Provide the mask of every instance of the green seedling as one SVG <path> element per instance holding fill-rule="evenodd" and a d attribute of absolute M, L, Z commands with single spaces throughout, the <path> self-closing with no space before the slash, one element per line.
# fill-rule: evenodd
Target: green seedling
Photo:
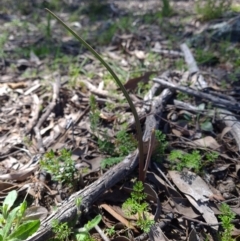
<path fill-rule="evenodd" d="M 149 90 L 151 86 L 150 84 L 146 84 L 142 82 L 140 82 L 138 83 L 138 87 L 137 94 L 140 96 L 144 96 Z"/>
<path fill-rule="evenodd" d="M 51 224 L 52 228 L 52 232 L 53 231 L 55 235 L 54 234 L 54 239 L 51 239 L 51 241 L 64 241 L 64 240 L 68 241 L 70 240 L 69 238 L 72 233 L 72 227 L 71 229 L 68 225 L 68 223 L 64 222 L 65 223 L 60 223 L 58 220 L 54 219 L 53 219 Z"/>
<path fill-rule="evenodd" d="M 211 52 L 213 51 L 205 51 L 201 49 L 196 49 L 195 57 L 196 55 L 196 60 L 198 63 L 199 64 L 216 64 L 218 61 L 218 59 L 214 53 Z"/>
<path fill-rule="evenodd" d="M 177 95 L 177 100 L 179 100 L 184 101 L 189 100 L 189 95 L 185 93 L 181 92 L 178 92 Z"/>
<path fill-rule="evenodd" d="M 161 12 L 163 17 L 168 17 L 172 15 L 173 14 L 173 10 L 171 6 L 170 5 L 170 0 L 162 0 L 163 5 L 162 10 Z"/>
<path fill-rule="evenodd" d="M 53 241 L 68 241 L 72 240 L 81 241 L 94 241 L 89 232 L 92 229 L 97 225 L 100 223 L 102 217 L 100 216 L 102 215 L 97 215 L 96 217 L 91 220 L 81 228 L 75 229 L 69 226 L 66 222 L 60 224 L 58 220 L 53 220 L 52 223 L 52 230 L 54 233 L 55 234 L 53 239 L 50 240 Z M 70 239 L 70 237 L 73 237 L 73 239 Z"/>
<path fill-rule="evenodd" d="M 208 165 L 210 163 L 214 162 L 218 157 L 218 153 L 214 152 L 208 152 L 205 154 L 205 158 L 201 156 L 199 151 L 197 150 L 191 152 L 193 153 L 185 153 L 179 150 L 173 150 L 169 155 L 169 159 L 171 163 L 173 168 L 179 171 L 182 171 L 184 167 L 185 168 L 192 169 L 197 173 L 199 173 L 203 167 L 204 166 Z"/>
<path fill-rule="evenodd" d="M 207 162 L 212 163 L 218 158 L 219 154 L 217 152 L 211 151 L 212 152 L 207 152 L 205 155 Z"/>
<path fill-rule="evenodd" d="M 155 130 L 155 135 L 156 139 L 160 144 L 157 151 L 158 151 L 158 154 L 162 156 L 163 155 L 165 154 L 166 149 L 168 145 L 168 142 L 166 140 L 166 135 L 164 134 L 159 130 Z"/>
<path fill-rule="evenodd" d="M 194 171 L 198 173 L 200 170 L 202 166 L 201 165 L 201 156 L 199 151 L 194 151 L 191 153 L 186 153 L 186 154 L 179 150 L 175 150 L 171 152 L 169 156 L 169 159 L 172 164 L 172 165 L 176 165 L 176 169 L 179 171 L 182 171 L 184 167 L 185 168 L 193 169 Z"/>
<path fill-rule="evenodd" d="M 143 149 L 142 132 L 140 121 L 135 107 L 129 95 L 118 77 L 112 69 L 103 59 L 90 45 L 86 42 L 73 30 L 69 27 L 59 18 L 52 12 L 48 9 L 46 9 L 57 21 L 63 25 L 65 29 L 67 29 L 73 36 L 77 38 L 80 43 L 84 45 L 95 57 L 97 59 L 101 62 L 103 66 L 107 69 L 114 79 L 118 85 L 125 97 L 128 102 L 132 112 L 135 120 L 137 133 L 138 139 L 139 159 L 139 180 L 144 182 L 144 153 Z"/>
<path fill-rule="evenodd" d="M 232 238 L 231 234 L 232 230 L 233 232 L 234 226 L 232 223 L 235 217 L 235 215 L 230 208 L 226 203 L 223 203 L 220 208 L 220 210 L 222 213 L 219 217 L 222 223 L 223 230 L 224 231 L 220 233 L 221 239 L 221 241 L 234 241 L 236 240 Z"/>
<path fill-rule="evenodd" d="M 24 215 L 27 208 L 27 204 L 25 200 L 18 206 L 17 207 L 13 207 L 15 202 L 17 199 L 17 193 L 14 189 L 13 191 L 9 192 L 4 201 L 2 206 L 0 208 L 0 241 L 16 241 L 25 240 L 32 235 L 37 231 L 40 225 L 40 220 L 32 220 L 24 221 Z"/>
<path fill-rule="evenodd" d="M 90 111 L 89 117 L 90 119 L 90 128 L 91 128 L 93 132 L 97 132 L 97 129 L 100 122 L 100 112 L 94 95 L 90 95 L 89 99 Z"/>
<path fill-rule="evenodd" d="M 132 135 L 126 132 L 126 130 L 120 130 L 116 135 L 116 139 L 114 144 L 110 142 L 109 142 L 106 137 L 103 141 L 99 139 L 98 141 L 99 147 L 99 149 L 106 153 L 110 154 L 114 157 L 107 158 L 105 159 L 101 162 L 101 166 L 103 169 L 108 167 L 108 168 L 120 162 L 125 158 L 123 157 L 127 155 L 131 152 L 136 149 L 137 145 L 136 141 Z"/>
<path fill-rule="evenodd" d="M 7 41 L 8 37 L 8 36 L 7 32 L 3 32 L 0 37 L 0 57 L 4 57 L 4 53 L 5 55 L 4 50 L 4 46 Z"/>
<path fill-rule="evenodd" d="M 150 231 L 151 226 L 154 224 L 154 220 L 150 220 L 147 214 L 148 209 L 149 211 L 149 206 L 147 202 L 145 201 L 147 196 L 144 191 L 144 187 L 142 182 L 138 181 L 134 184 L 133 189 L 131 193 L 131 197 L 126 200 L 123 204 L 122 207 L 124 211 L 127 216 L 136 215 L 137 215 L 138 219 L 136 223 L 140 229 L 146 233 Z"/>
<path fill-rule="evenodd" d="M 220 1 L 212 0 L 197 0 L 195 5 L 196 11 L 201 17 L 202 20 L 205 21 L 218 18 L 222 16 L 225 13 L 230 10 L 232 0 L 218 0 Z"/>
<path fill-rule="evenodd" d="M 121 162 L 124 158 L 125 157 L 109 157 L 111 158 L 107 158 L 101 161 L 101 168 L 103 169 L 108 168 Z"/>
<path fill-rule="evenodd" d="M 137 145 L 137 142 L 132 135 L 127 133 L 126 130 L 120 130 L 116 135 L 115 148 L 115 152 L 116 152 L 118 156 L 125 156 L 129 154 L 131 152 L 136 149 Z"/>
<path fill-rule="evenodd" d="M 108 228 L 105 230 L 107 235 L 110 236 L 110 237 L 115 235 L 116 234 L 115 227 L 113 226 L 110 228 Z"/>
<path fill-rule="evenodd" d="M 67 186 L 73 187 L 74 180 L 76 172 L 75 164 L 71 157 L 71 152 L 65 149 L 62 149 L 59 156 L 56 156 L 53 150 L 50 151 L 45 154 L 44 159 L 40 161 L 40 168 L 44 170 L 51 174 L 52 174 L 52 179 L 64 184 L 69 185 Z"/>
<path fill-rule="evenodd" d="M 97 142 L 98 144 L 99 150 L 104 153 L 109 155 L 114 153 L 114 144 L 108 140 L 110 139 L 105 135 L 104 134 L 104 139 L 102 140 L 99 138 Z"/>

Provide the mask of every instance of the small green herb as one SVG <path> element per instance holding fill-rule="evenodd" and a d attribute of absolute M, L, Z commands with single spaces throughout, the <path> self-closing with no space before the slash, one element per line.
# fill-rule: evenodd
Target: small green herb
<path fill-rule="evenodd" d="M 96 217 L 91 220 L 81 228 L 75 229 L 73 227 L 69 227 L 69 225 L 65 222 L 60 224 L 58 220 L 53 220 L 52 223 L 52 229 L 55 234 L 54 238 L 50 240 L 53 241 L 61 241 L 65 240 L 68 241 L 73 239 L 70 239 L 70 236 L 72 236 L 76 239 L 73 240 L 82 241 L 95 241 L 91 236 L 89 232 L 92 229 L 97 225 L 98 225 L 101 220 L 101 215 L 97 215 Z M 79 204 L 77 200 L 76 202 Z"/>
<path fill-rule="evenodd" d="M 104 153 L 109 154 L 113 154 L 114 152 L 114 144 L 110 142 L 106 135 L 104 135 L 104 139 L 102 140 L 99 138 L 97 142 L 98 144 L 99 150 Z"/>
<path fill-rule="evenodd" d="M 168 145 L 168 142 L 166 140 L 166 135 L 164 134 L 159 130 L 155 130 L 155 135 L 156 139 L 160 144 L 158 149 L 158 153 L 161 155 L 164 155 L 165 153 L 165 151 Z"/>
<path fill-rule="evenodd" d="M 120 162 L 125 158 L 123 157 L 109 157 L 111 158 L 107 158 L 101 161 L 101 168 L 103 169 L 108 168 Z"/>
<path fill-rule="evenodd" d="M 99 126 L 100 116 L 99 118 L 100 113 L 99 108 L 98 108 L 96 100 L 94 95 L 90 95 L 89 100 L 90 108 L 90 112 L 89 116 L 90 120 L 90 126 L 93 132 L 96 132 L 97 130 L 98 124 Z"/>
<path fill-rule="evenodd" d="M 75 165 L 74 162 L 71 157 L 71 152 L 65 149 L 62 149 L 59 156 L 56 156 L 53 150 L 50 151 L 46 153 L 44 159 L 40 161 L 40 168 L 52 174 L 52 179 L 68 185 L 71 186 L 73 185 L 74 178 L 76 171 Z"/>
<path fill-rule="evenodd" d="M 200 171 L 201 167 L 201 157 L 200 152 L 196 150 L 191 153 L 184 153 L 178 150 L 175 150 L 171 152 L 169 156 L 169 159 L 172 164 L 172 165 L 176 165 L 176 169 L 181 172 L 183 168 L 187 168 L 192 169 L 196 172 L 198 173 Z"/>
<path fill-rule="evenodd" d="M 105 230 L 108 236 L 114 236 L 116 232 L 115 229 L 115 227 L 113 226 L 110 228 L 108 228 Z"/>
<path fill-rule="evenodd" d="M 234 241 L 236 240 L 231 237 L 231 233 L 234 228 L 234 225 L 232 223 L 235 217 L 235 215 L 231 210 L 229 206 L 225 203 L 223 203 L 220 208 L 220 210 L 222 213 L 219 217 L 222 223 L 223 230 L 224 230 L 221 234 L 221 240 L 224 241 Z"/>
<path fill-rule="evenodd" d="M 181 92 L 178 92 L 177 95 L 177 99 L 182 101 L 189 100 L 189 95 L 185 93 Z"/>
<path fill-rule="evenodd" d="M 3 204 L 0 208 L 0 240 L 3 241 L 8 241 L 25 240 L 30 236 L 34 234 L 38 229 L 40 225 L 40 220 L 33 220 L 23 221 L 24 215 L 27 208 L 27 204 L 26 201 L 23 202 L 18 206 L 12 209 L 13 206 L 17 198 L 17 193 L 14 189 L 13 191 L 9 192 L 3 203 Z"/>
<path fill-rule="evenodd" d="M 231 0 L 218 0 L 220 1 L 212 0 L 197 0 L 196 3 L 196 10 L 199 15 L 200 15 L 202 20 L 208 20 L 215 19 L 220 17 L 229 10 L 230 10 L 231 4 Z"/>
<path fill-rule="evenodd" d="M 59 221 L 55 219 L 53 219 L 51 224 L 52 226 L 52 230 L 55 234 L 54 239 L 50 240 L 53 241 L 60 241 L 64 240 L 68 241 L 70 240 L 69 237 L 72 233 L 72 228 L 70 228 L 66 222 L 62 223 L 59 223 Z"/>
<path fill-rule="evenodd" d="M 173 168 L 175 168 L 179 171 L 182 171 L 183 168 L 193 169 L 194 171 L 198 173 L 202 168 L 202 167 L 207 165 L 215 161 L 218 157 L 218 153 L 214 152 L 211 151 L 206 153 L 203 157 L 201 156 L 199 151 L 197 150 L 196 150 L 191 153 L 184 153 L 183 151 L 179 150 L 172 150 L 169 155 L 169 159 L 171 163 Z"/>
<path fill-rule="evenodd" d="M 209 153 L 208 151 L 205 155 L 206 158 L 208 162 L 213 162 L 218 158 L 219 154 L 217 152 L 211 151 Z"/>
<path fill-rule="evenodd" d="M 140 228 L 142 230 L 147 233 L 149 232 L 151 227 L 154 223 L 154 220 L 150 220 L 147 215 L 146 212 L 148 211 L 149 207 L 148 203 L 145 200 L 147 196 L 144 191 L 144 187 L 142 182 L 138 181 L 133 185 L 133 190 L 131 194 L 131 197 L 129 198 L 123 203 L 122 207 L 125 212 L 128 216 L 137 214 L 138 218 L 137 222 L 136 223 Z"/>
<path fill-rule="evenodd" d="M 127 133 L 125 130 L 120 130 L 116 135 L 115 148 L 115 152 L 120 156 L 124 156 L 128 155 L 131 151 L 135 150 L 137 146 L 137 142 L 132 135 Z"/>

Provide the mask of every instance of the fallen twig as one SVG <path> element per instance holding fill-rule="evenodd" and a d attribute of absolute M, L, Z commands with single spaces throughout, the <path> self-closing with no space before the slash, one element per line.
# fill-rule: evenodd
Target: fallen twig
<path fill-rule="evenodd" d="M 215 105 L 218 106 L 233 110 L 238 111 L 240 110 L 240 103 L 237 102 L 233 103 L 227 100 L 221 99 L 212 95 L 207 94 L 190 88 L 185 86 L 178 86 L 172 83 L 170 83 L 165 80 L 161 78 L 154 78 L 153 81 L 159 83 L 164 86 L 171 89 L 180 91 L 188 94 L 193 96 L 209 100 Z"/>

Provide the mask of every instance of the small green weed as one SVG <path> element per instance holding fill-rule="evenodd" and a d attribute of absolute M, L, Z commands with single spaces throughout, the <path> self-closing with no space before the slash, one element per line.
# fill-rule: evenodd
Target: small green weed
<path fill-rule="evenodd" d="M 101 161 L 101 168 L 103 169 L 108 168 L 120 162 L 125 158 L 123 157 L 109 157 L 111 158 L 107 158 Z"/>
<path fill-rule="evenodd" d="M 129 153 L 137 148 L 137 142 L 134 138 L 133 135 L 127 133 L 126 130 L 120 130 L 116 135 L 115 148 L 115 152 L 120 156 L 125 156 L 129 154 Z"/>
<path fill-rule="evenodd" d="M 177 59 L 175 62 L 176 69 L 181 70 L 187 70 L 187 67 L 184 60 L 182 59 Z"/>
<path fill-rule="evenodd" d="M 201 49 L 197 48 L 195 54 L 196 60 L 200 65 L 203 64 L 214 64 L 218 62 L 218 60 L 215 54 L 211 51 L 205 51 Z"/>
<path fill-rule="evenodd" d="M 8 38 L 8 36 L 7 32 L 3 32 L 1 35 L 0 40 L 0 57 L 4 57 L 4 46 Z"/>
<path fill-rule="evenodd" d="M 213 162 L 218 158 L 219 154 L 217 152 L 211 151 L 212 152 L 207 152 L 205 155 L 207 161 L 211 163 Z"/>
<path fill-rule="evenodd" d="M 163 5 L 162 10 L 161 12 L 163 17 L 168 17 L 172 15 L 173 14 L 173 10 L 170 4 L 170 0 L 162 0 Z"/>
<path fill-rule="evenodd" d="M 108 140 L 110 139 L 106 137 L 108 136 L 105 135 L 103 140 L 102 140 L 99 138 L 97 142 L 98 144 L 99 150 L 104 153 L 107 154 L 111 154 L 111 156 L 114 152 L 114 144 Z"/>
<path fill-rule="evenodd" d="M 94 241 L 89 232 L 92 229 L 97 225 L 98 225 L 102 218 L 102 216 L 98 215 L 87 223 L 88 224 L 85 224 L 83 228 L 74 228 L 76 225 L 79 218 L 81 214 L 80 207 L 82 203 L 82 197 L 75 199 L 75 203 L 77 207 L 77 214 L 75 219 L 70 223 L 69 224 L 65 222 L 63 223 L 58 223 L 60 222 L 56 219 L 52 221 L 52 231 L 53 231 L 55 235 L 54 236 L 50 241 L 68 241 L 72 240 L 83 241 Z"/>
<path fill-rule="evenodd" d="M 143 96 L 150 90 L 151 86 L 151 85 L 150 83 L 146 84 L 142 82 L 139 82 L 138 85 L 137 89 L 137 93 L 139 96 Z"/>
<path fill-rule="evenodd" d="M 222 226 L 224 231 L 220 233 L 221 239 L 223 241 L 234 241 L 236 240 L 231 237 L 231 233 L 234 228 L 234 225 L 232 223 L 235 217 L 235 215 L 231 210 L 229 206 L 225 203 L 223 203 L 220 208 L 220 210 L 222 213 L 219 217 L 222 223 Z"/>
<path fill-rule="evenodd" d="M 72 186 L 74 182 L 74 177 L 76 173 L 76 169 L 74 163 L 74 162 L 71 157 L 71 152 L 65 149 L 62 149 L 59 156 L 56 156 L 53 150 L 50 151 L 45 154 L 44 159 L 40 161 L 40 168 L 48 172 L 53 175 L 52 176 L 53 180 L 55 180 L 70 186 L 72 187 Z"/>
<path fill-rule="evenodd" d="M 202 159 L 199 151 L 193 151 L 192 153 L 188 153 L 184 154 L 182 151 L 178 150 L 174 150 L 170 153 L 169 158 L 169 159 L 172 164 L 172 165 L 176 165 L 176 169 L 179 171 L 182 171 L 184 167 L 185 168 L 193 169 L 194 171 L 198 173 L 200 171 L 201 167 L 201 159 Z"/>
<path fill-rule="evenodd" d="M 238 13 L 240 12 L 240 4 L 239 4 L 235 3 L 237 4 L 232 4 L 231 6 L 231 10 Z"/>
<path fill-rule="evenodd" d="M 94 95 L 90 95 L 89 99 L 90 109 L 90 113 L 89 117 L 90 119 L 90 126 L 93 132 L 96 132 L 97 130 L 98 124 L 99 126 L 100 119 L 99 114 L 100 116 L 100 111 L 99 109 Z"/>
<path fill-rule="evenodd" d="M 105 230 L 108 236 L 110 236 L 110 237 L 115 235 L 116 234 L 115 227 L 113 226 L 110 228 L 108 228 Z"/>
<path fill-rule="evenodd" d="M 230 10 L 232 0 L 218 0 L 220 1 L 212 0 L 197 0 L 195 5 L 196 11 L 201 17 L 202 20 L 205 21 L 218 18 L 222 16 L 223 16 L 223 14 Z"/>
<path fill-rule="evenodd" d="M 168 142 L 166 140 L 166 135 L 164 134 L 159 130 L 155 130 L 155 134 L 156 140 L 160 143 L 162 143 L 159 146 L 158 150 L 158 154 L 163 155 L 165 154 L 166 149 L 168 145 Z"/>
<path fill-rule="evenodd" d="M 192 169 L 197 173 L 198 173 L 201 171 L 202 167 L 207 165 L 215 161 L 218 157 L 218 153 L 214 152 L 207 152 L 204 157 L 201 156 L 199 151 L 197 150 L 191 152 L 193 153 L 185 153 L 179 150 L 173 150 L 169 155 L 169 159 L 171 163 L 173 168 L 179 171 L 182 171 L 184 167 L 185 168 Z"/>
<path fill-rule="evenodd" d="M 185 93 L 181 92 L 178 92 L 177 95 L 177 100 L 179 100 L 184 101 L 189 100 L 189 95 Z"/>
<path fill-rule="evenodd" d="M 72 228 L 71 228 L 67 225 L 69 224 L 65 222 L 63 223 L 59 223 L 59 221 L 55 219 L 53 219 L 51 225 L 52 226 L 52 230 L 55 234 L 54 240 L 53 238 L 51 241 L 60 241 L 64 240 L 68 241 L 70 240 L 69 238 L 72 233 Z"/>
<path fill-rule="evenodd" d="M 102 160 L 101 165 L 102 168 L 108 168 L 120 162 L 125 158 L 123 157 L 129 154 L 129 153 L 137 148 L 137 142 L 132 135 L 132 134 L 127 133 L 126 130 L 120 130 L 116 135 L 116 139 L 114 144 L 109 141 L 107 137 L 106 137 L 102 140 L 98 139 L 98 142 L 99 150 L 103 152 L 111 155 L 112 157 Z"/>
<path fill-rule="evenodd" d="M 25 213 L 25 212 L 27 208 L 27 203 L 25 200 L 18 206 L 12 209 L 11 209 L 17 199 L 17 193 L 14 189 L 13 191 L 9 192 L 4 201 L 3 204 L 0 208 L 0 241 L 8 241 L 25 240 L 30 236 L 34 234 L 38 229 L 40 225 L 40 220 L 32 220 L 24 221 Z"/>
<path fill-rule="evenodd" d="M 133 190 L 131 194 L 131 197 L 129 198 L 123 203 L 122 207 L 127 216 L 136 215 L 137 213 L 138 219 L 136 223 L 140 229 L 146 233 L 150 231 L 151 226 L 154 224 L 154 220 L 150 220 L 147 215 L 146 213 L 149 209 L 149 205 L 148 204 L 145 200 L 147 196 L 144 191 L 144 187 L 142 182 L 138 181 L 133 185 Z"/>
<path fill-rule="evenodd" d="M 60 223 L 56 220 L 53 220 L 52 225 L 52 229 L 55 234 L 54 238 L 50 240 L 53 241 L 71 241 L 70 236 L 74 236 L 74 240 L 81 241 L 95 241 L 91 236 L 89 232 L 92 229 L 97 225 L 98 225 L 101 220 L 101 215 L 97 215 L 96 217 L 91 220 L 81 228 L 77 229 L 70 227 L 69 226 L 66 222 L 62 223 Z"/>

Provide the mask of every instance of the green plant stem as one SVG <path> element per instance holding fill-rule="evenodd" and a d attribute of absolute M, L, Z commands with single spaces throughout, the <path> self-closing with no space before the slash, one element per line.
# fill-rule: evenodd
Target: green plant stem
<path fill-rule="evenodd" d="M 140 121 L 138 117 L 138 115 L 133 103 L 125 88 L 117 76 L 111 68 L 101 57 L 89 44 L 85 41 L 74 31 L 70 28 L 59 18 L 52 12 L 48 9 L 46 7 L 46 9 L 54 18 L 58 20 L 58 22 L 62 24 L 72 35 L 78 39 L 80 43 L 84 45 L 104 66 L 109 72 L 115 80 L 119 86 L 121 90 L 128 102 L 135 119 L 137 133 L 138 139 L 139 159 L 139 180 L 143 182 L 144 182 L 144 170 L 143 172 L 144 166 L 144 155 L 143 146 L 142 135 L 143 137 Z"/>

